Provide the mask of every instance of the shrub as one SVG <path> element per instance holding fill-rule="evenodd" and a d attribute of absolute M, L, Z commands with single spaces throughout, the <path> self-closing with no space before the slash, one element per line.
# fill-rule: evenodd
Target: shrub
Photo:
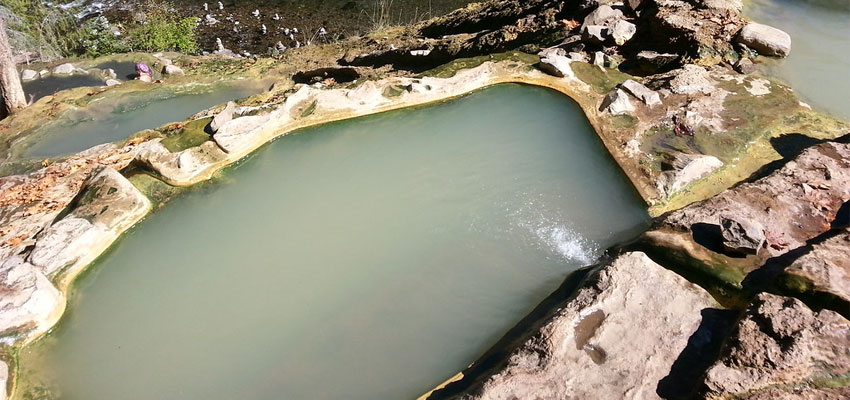
<path fill-rule="evenodd" d="M 120 37 L 120 33 L 113 29 L 106 17 L 100 16 L 86 22 L 83 31 L 83 37 L 81 41 L 83 51 L 88 55 L 94 57 L 120 52 L 129 50 L 124 41 Z"/>
<path fill-rule="evenodd" d="M 177 51 L 185 53 L 198 53 L 196 30 L 199 19 L 195 17 L 179 18 L 174 11 L 172 6 L 165 2 L 150 1 L 143 9 L 147 11 L 143 22 L 131 28 L 129 35 L 132 49 L 138 51 Z"/>
<path fill-rule="evenodd" d="M 72 55 L 80 48 L 81 37 L 85 34 L 74 15 L 69 10 L 46 6 L 42 0 L 2 0 L 0 7 L 0 17 L 7 22 L 7 33 L 10 39 L 11 45 L 15 53 L 38 52 L 45 59 L 59 58 Z"/>

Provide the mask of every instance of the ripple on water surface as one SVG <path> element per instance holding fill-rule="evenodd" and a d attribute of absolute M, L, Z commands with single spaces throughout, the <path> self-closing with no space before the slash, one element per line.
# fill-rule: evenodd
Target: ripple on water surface
<path fill-rule="evenodd" d="M 214 183 L 191 191 L 141 223 L 79 280 L 70 311 L 54 334 L 22 352 L 23 392 L 46 388 L 68 399 L 400 399 L 417 397 L 468 365 L 562 282 L 568 273 L 595 260 L 606 247 L 637 235 L 649 222 L 644 205 L 597 138 L 578 107 L 568 98 L 544 89 L 503 84 L 445 104 L 375 116 L 306 130 L 269 144 Z"/>

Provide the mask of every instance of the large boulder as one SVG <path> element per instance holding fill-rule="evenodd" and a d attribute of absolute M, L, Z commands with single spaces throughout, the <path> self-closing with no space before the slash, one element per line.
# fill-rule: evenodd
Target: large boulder
<path fill-rule="evenodd" d="M 797 299 L 761 293 L 749 306 L 718 360 L 707 372 L 703 389 L 706 398 L 715 399 L 751 396 L 764 389 L 775 388 L 778 392 L 795 391 L 797 387 L 830 387 L 830 381 L 850 372 L 850 321 L 829 310 L 814 312 Z"/>
<path fill-rule="evenodd" d="M 610 35 L 610 31 L 607 27 L 600 25 L 588 25 L 581 28 L 582 40 L 588 43 L 600 45 L 606 42 Z"/>
<path fill-rule="evenodd" d="M 767 25 L 751 22 L 742 28 L 737 37 L 737 41 L 755 50 L 764 55 L 784 57 L 789 55 L 791 48 L 791 39 L 790 35 L 783 31 Z"/>
<path fill-rule="evenodd" d="M 704 314 L 718 305 L 706 291 L 655 263 L 642 253 L 626 253 L 591 272 L 581 283 L 573 295 L 554 305 L 552 311 L 542 311 L 543 321 L 524 321 L 520 326 L 532 327 L 530 331 L 510 341 L 507 348 L 493 348 L 496 358 L 486 359 L 493 366 L 480 376 L 476 375 L 476 363 L 463 373 L 464 378 L 434 392 L 428 399 L 586 399 L 657 398 L 661 380 L 674 375 L 674 365 L 688 345 L 698 352 L 706 351 L 710 338 L 695 334 L 704 322 Z"/>
<path fill-rule="evenodd" d="M 264 127 L 270 120 L 269 115 L 256 115 L 254 116 L 244 116 L 224 123 L 213 136 L 214 141 L 227 153 L 237 153 L 248 149 L 265 140 L 260 136 Z"/>
<path fill-rule="evenodd" d="M 13 256 L 0 264 L 0 338 L 9 338 L 16 339 L 30 332 L 46 332 L 59 318 L 64 308 L 64 299 L 62 295 L 40 271 L 19 256 Z"/>

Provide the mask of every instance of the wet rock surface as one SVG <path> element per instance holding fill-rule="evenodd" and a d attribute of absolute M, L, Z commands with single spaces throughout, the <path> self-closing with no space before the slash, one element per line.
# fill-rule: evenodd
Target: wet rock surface
<path fill-rule="evenodd" d="M 802 385 L 816 388 L 823 387 L 828 390 L 819 394 L 827 395 L 837 376 L 850 372 L 850 321 L 829 310 L 814 312 L 798 300 L 764 293 L 757 296 L 747 309 L 735 332 L 727 343 L 719 360 L 708 370 L 704 383 L 704 393 L 707 398 L 726 398 L 730 396 L 757 396 L 752 398 L 766 398 L 756 391 L 780 385 L 772 390 L 789 395 L 796 395 L 794 387 Z"/>
<path fill-rule="evenodd" d="M 717 305 L 707 292 L 653 262 L 642 253 L 626 253 L 590 273 L 579 286 L 574 295 L 556 306 L 543 321 L 515 341 L 514 347 L 497 350 L 502 355 L 487 372 L 473 372 L 476 366 L 463 373 L 466 377 L 431 394 L 427 399 L 495 399 L 528 398 L 565 399 L 576 398 L 657 398 L 660 382 L 671 374 L 671 368 L 686 348 L 698 344 L 708 346 L 711 340 L 692 340 L 703 319 L 703 312 L 711 312 Z"/>

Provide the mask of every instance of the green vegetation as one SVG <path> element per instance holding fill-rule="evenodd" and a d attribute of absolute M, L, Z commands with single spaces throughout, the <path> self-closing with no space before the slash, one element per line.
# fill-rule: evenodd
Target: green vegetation
<path fill-rule="evenodd" d="M 79 10 L 46 6 L 44 2 L 37 0 L 4 0 L 0 8 L 0 17 L 7 22 L 10 41 L 16 53 L 37 53 L 45 60 L 80 55 L 95 57 L 117 53 L 136 51 L 156 52 L 161 51 L 177 51 L 190 54 L 198 52 L 196 28 L 199 19 L 194 17 L 184 18 L 179 17 L 172 4 L 164 0 L 149 0 L 140 7 L 144 11 L 139 21 L 122 24 L 112 24 L 105 16 L 89 19 L 81 23 L 73 14 Z"/>
<path fill-rule="evenodd" d="M 185 53 L 198 53 L 198 47 L 195 29 L 199 19 L 195 17 L 179 18 L 174 11 L 174 7 L 170 3 L 151 0 L 142 8 L 147 11 L 144 21 L 130 28 L 128 34 L 132 51 L 177 51 Z"/>
<path fill-rule="evenodd" d="M 16 53 L 40 53 L 43 58 L 54 59 L 73 54 L 77 52 L 83 34 L 74 15 L 68 10 L 46 6 L 43 1 L 35 0 L 3 0 L 0 6 L 0 18 L 6 21 L 8 26 L 7 31 L 11 45 Z"/>

